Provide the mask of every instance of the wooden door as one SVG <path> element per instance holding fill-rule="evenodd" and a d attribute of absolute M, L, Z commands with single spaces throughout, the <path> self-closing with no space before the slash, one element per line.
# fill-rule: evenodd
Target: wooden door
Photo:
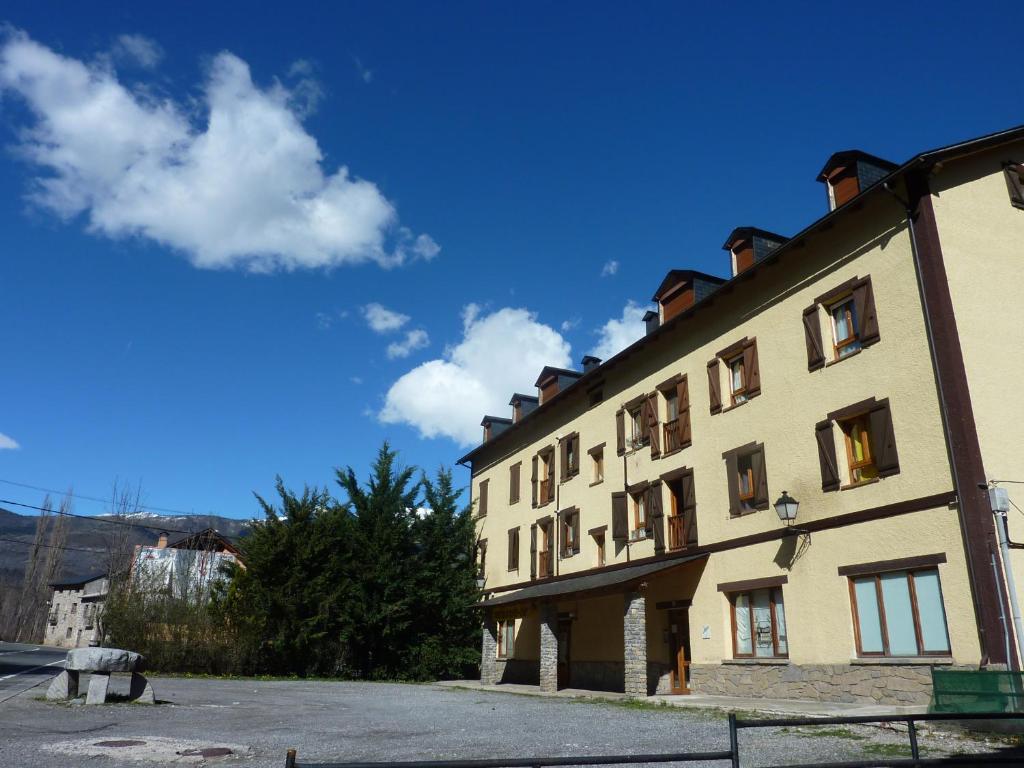
<path fill-rule="evenodd" d="M 688 685 L 690 658 L 690 651 L 688 617 L 688 609 L 673 609 L 668 612 L 669 624 L 669 642 L 671 673 L 670 687 L 673 694 L 686 694 L 690 692 Z"/>
<path fill-rule="evenodd" d="M 570 673 L 571 665 L 570 651 L 571 647 L 571 619 L 560 619 L 558 623 L 557 638 L 557 684 L 559 689 L 570 687 L 571 677 Z"/>

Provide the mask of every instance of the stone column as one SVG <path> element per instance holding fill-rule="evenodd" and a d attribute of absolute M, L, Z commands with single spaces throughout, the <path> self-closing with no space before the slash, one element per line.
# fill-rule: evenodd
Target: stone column
<path fill-rule="evenodd" d="M 631 592 L 624 595 L 624 690 L 627 695 L 638 697 L 647 697 L 647 644 L 646 621 L 646 598 L 641 592 Z"/>
<path fill-rule="evenodd" d="M 546 693 L 555 693 L 558 689 L 558 650 L 557 627 L 557 606 L 553 604 L 541 605 L 539 626 L 540 636 L 540 691 Z"/>
<path fill-rule="evenodd" d="M 93 705 L 106 703 L 110 674 L 105 672 L 91 672 L 90 677 L 86 701 L 86 705 Z"/>
<path fill-rule="evenodd" d="M 481 684 L 492 685 L 499 683 L 496 657 L 497 647 L 496 624 L 492 613 L 487 611 L 482 627 Z"/>

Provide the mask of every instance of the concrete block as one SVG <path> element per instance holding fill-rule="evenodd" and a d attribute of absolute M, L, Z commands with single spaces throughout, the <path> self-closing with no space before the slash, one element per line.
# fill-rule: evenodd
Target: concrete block
<path fill-rule="evenodd" d="M 68 652 L 65 667 L 69 670 L 110 673 L 115 672 L 141 672 L 144 668 L 144 659 L 140 654 L 122 649 L 95 647 L 97 648 L 78 648 Z"/>
<path fill-rule="evenodd" d="M 144 704 L 156 704 L 155 695 L 152 686 L 145 676 L 139 673 L 132 673 L 130 692 L 129 696 L 131 701 Z"/>
<path fill-rule="evenodd" d="M 109 673 L 92 673 L 90 678 L 86 702 L 87 705 L 104 704 L 106 700 L 109 683 Z"/>
<path fill-rule="evenodd" d="M 76 698 L 78 696 L 79 676 L 79 671 L 70 670 L 64 670 L 53 679 L 47 691 L 46 696 L 46 700 L 67 700 Z"/>

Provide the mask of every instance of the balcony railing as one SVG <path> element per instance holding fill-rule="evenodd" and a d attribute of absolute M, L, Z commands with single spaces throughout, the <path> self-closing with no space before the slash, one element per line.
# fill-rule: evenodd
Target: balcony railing
<path fill-rule="evenodd" d="M 553 484 L 549 479 L 545 479 L 540 482 L 540 489 L 539 504 L 545 504 L 553 500 Z"/>
<path fill-rule="evenodd" d="M 553 576 L 552 565 L 551 551 L 540 551 L 538 554 L 538 577 L 542 578 Z"/>
<path fill-rule="evenodd" d="M 664 452 L 669 453 L 677 450 L 681 447 L 681 443 L 679 425 L 679 418 L 664 423 Z"/>
<path fill-rule="evenodd" d="M 674 515 L 667 518 L 668 522 L 669 542 L 669 548 L 673 550 L 682 549 L 687 546 L 686 537 L 686 531 L 684 525 L 684 517 L 681 515 Z"/>

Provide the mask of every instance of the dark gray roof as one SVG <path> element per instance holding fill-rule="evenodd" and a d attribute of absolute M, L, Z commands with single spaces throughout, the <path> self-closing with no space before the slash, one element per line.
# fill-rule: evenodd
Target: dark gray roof
<path fill-rule="evenodd" d="M 78 586 L 83 586 L 87 583 L 108 577 L 105 571 L 97 574 L 91 575 L 77 579 L 55 582 L 51 582 L 49 586 L 56 589 L 66 589 Z"/>
<path fill-rule="evenodd" d="M 593 591 L 625 584 L 679 565 L 707 557 L 707 552 L 685 557 L 657 561 L 623 568 L 602 570 L 597 572 L 529 586 L 513 592 L 481 601 L 477 606 L 487 608 L 521 602 L 552 598 L 575 593 Z"/>

